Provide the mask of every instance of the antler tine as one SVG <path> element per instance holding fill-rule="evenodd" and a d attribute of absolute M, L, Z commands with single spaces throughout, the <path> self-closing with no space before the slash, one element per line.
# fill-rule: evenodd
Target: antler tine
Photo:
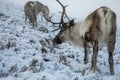
<path fill-rule="evenodd" d="M 66 17 L 70 22 L 70 20 L 65 11 L 65 8 L 69 5 L 64 6 L 59 0 L 55 0 L 62 6 L 63 9 L 61 17 L 60 22 L 54 22 L 49 19 L 44 15 L 43 15 L 45 19 L 49 22 L 50 22 L 54 25 L 59 25 L 59 28 L 58 29 L 61 28 L 61 27 L 64 23 L 64 19 L 63 19 L 65 15 Z M 56 30 L 57 30 L 57 29 L 56 29 Z"/>
<path fill-rule="evenodd" d="M 65 14 L 65 15 L 68 20 L 69 22 L 70 20 L 70 19 L 66 13 Z"/>
<path fill-rule="evenodd" d="M 64 22 L 63 18 L 64 16 L 65 15 L 69 21 L 70 21 L 70 20 L 66 13 L 65 12 L 65 8 L 69 5 L 64 6 L 59 0 L 55 0 L 62 6 L 63 10 L 61 17 L 61 24 L 59 24 L 59 27 L 61 27 L 61 26 Z"/>
<path fill-rule="evenodd" d="M 65 13 L 65 8 L 68 6 L 64 6 L 59 0 L 55 0 L 62 6 L 63 10 L 61 18 L 61 24 L 63 22 L 63 18 Z"/>
<path fill-rule="evenodd" d="M 43 15 L 45 19 L 49 22 L 51 22 L 54 26 L 56 24 L 60 24 L 60 22 L 54 22 L 47 18 L 45 17 L 47 16 Z"/>
<path fill-rule="evenodd" d="M 63 8 L 64 6 L 59 0 L 56 0 Z"/>
<path fill-rule="evenodd" d="M 52 32 L 56 31 L 60 29 L 60 26 L 59 28 L 52 30 Z"/>
<path fill-rule="evenodd" d="M 65 12 L 65 16 L 68 20 L 69 22 L 70 20 L 70 19 L 66 13 Z M 63 13 L 61 12 L 57 11 L 59 12 L 57 13 Z"/>

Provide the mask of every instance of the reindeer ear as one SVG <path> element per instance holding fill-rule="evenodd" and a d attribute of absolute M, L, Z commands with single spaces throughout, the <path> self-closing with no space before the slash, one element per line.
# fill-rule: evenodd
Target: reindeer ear
<path fill-rule="evenodd" d="M 70 26 L 74 26 L 75 25 L 74 20 L 73 18 L 70 22 Z"/>

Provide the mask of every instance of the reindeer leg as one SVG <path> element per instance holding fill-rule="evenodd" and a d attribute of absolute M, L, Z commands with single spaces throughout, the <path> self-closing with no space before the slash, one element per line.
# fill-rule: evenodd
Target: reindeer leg
<path fill-rule="evenodd" d="M 111 35 L 108 39 L 107 50 L 108 48 L 109 55 L 108 62 L 109 60 L 110 71 L 110 75 L 114 75 L 114 65 L 113 54 L 115 46 L 115 35 Z"/>
<path fill-rule="evenodd" d="M 27 20 L 27 15 L 25 13 L 25 25 Z"/>
<path fill-rule="evenodd" d="M 84 64 L 87 64 L 88 63 L 89 55 L 89 50 L 90 52 L 89 48 L 90 49 L 86 44 L 86 42 L 84 42 L 84 47 L 85 53 L 84 60 Z"/>
<path fill-rule="evenodd" d="M 29 18 L 30 22 L 32 25 L 33 28 L 34 26 L 33 17 L 31 16 L 27 17 Z"/>
<path fill-rule="evenodd" d="M 34 28 L 34 20 L 32 23 L 32 24 Z"/>
<path fill-rule="evenodd" d="M 113 52 L 109 52 L 109 61 L 110 71 L 110 75 L 114 75 L 114 67 L 113 56 Z"/>
<path fill-rule="evenodd" d="M 35 20 L 36 26 L 37 28 L 37 17 L 35 15 Z"/>
<path fill-rule="evenodd" d="M 32 15 L 30 18 L 30 22 L 32 23 L 32 27 L 34 28 L 34 17 Z"/>
<path fill-rule="evenodd" d="M 35 26 L 37 27 L 37 17 L 34 11 L 33 12 L 33 21 Z"/>
<path fill-rule="evenodd" d="M 93 53 L 92 60 L 91 71 L 92 69 L 94 73 L 97 67 L 96 66 L 97 57 L 98 53 L 98 42 L 99 41 L 95 40 L 93 48 Z"/>
<path fill-rule="evenodd" d="M 33 26 L 37 27 L 36 16 L 34 14 L 33 21 Z"/>

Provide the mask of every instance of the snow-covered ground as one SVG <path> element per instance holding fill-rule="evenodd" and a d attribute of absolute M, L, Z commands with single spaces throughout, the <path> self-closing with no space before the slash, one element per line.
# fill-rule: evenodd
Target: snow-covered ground
<path fill-rule="evenodd" d="M 117 16 L 117 32 L 116 47 L 114 53 L 114 61 L 115 75 L 110 77 L 109 72 L 108 56 L 106 47 L 102 48 L 99 52 L 97 60 L 97 70 L 94 74 L 90 71 L 91 59 L 92 51 L 89 57 L 89 63 L 85 66 L 83 61 L 84 57 L 84 50 L 79 48 L 73 47 L 71 43 L 70 42 L 64 43 L 63 44 L 58 46 L 59 47 L 53 47 L 51 41 L 57 33 L 59 31 L 53 32 L 51 31 L 56 28 L 54 26 L 53 28 L 49 22 L 46 26 L 46 21 L 40 21 L 41 19 L 39 15 L 38 23 L 38 27 L 33 29 L 31 25 L 29 23 L 25 24 L 24 14 L 23 10 L 24 4 L 29 0 L 0 0 L 0 80 L 120 80 L 120 41 L 120 10 L 119 11 L 120 4 L 119 6 L 120 1 L 118 0 L 111 1 L 109 0 L 89 0 L 89 2 L 82 1 L 74 2 L 78 0 L 61 0 L 65 5 L 69 5 L 67 9 L 68 10 L 67 12 L 71 18 L 76 18 L 77 21 L 82 19 L 86 16 L 91 12 L 99 7 L 104 5 L 109 7 L 114 11 L 116 12 Z M 54 0 L 38 0 L 48 5 L 52 14 L 53 13 L 58 14 L 57 11 L 62 10 L 57 7 L 59 4 Z"/>

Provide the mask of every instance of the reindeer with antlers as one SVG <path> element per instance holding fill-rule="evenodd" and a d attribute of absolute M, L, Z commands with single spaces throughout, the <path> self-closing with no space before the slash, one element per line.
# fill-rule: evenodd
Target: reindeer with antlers
<path fill-rule="evenodd" d="M 47 6 L 37 1 L 28 1 L 25 5 L 24 9 L 25 15 L 25 24 L 28 16 L 28 18 L 32 24 L 34 26 L 32 27 L 37 26 L 37 15 L 41 12 L 43 13 L 41 14 L 44 14 L 40 16 L 43 18 L 43 15 L 45 16 L 49 19 L 50 19 L 49 14 L 49 10 Z M 44 19 L 42 19 L 40 19 L 42 20 Z"/>
<path fill-rule="evenodd" d="M 84 48 L 85 52 L 84 60 L 84 64 L 87 64 L 88 62 L 88 57 L 90 50 L 90 48 L 93 48 L 93 52 L 91 64 L 91 69 L 94 73 L 95 72 L 97 68 L 96 65 L 97 61 L 98 51 L 100 47 L 107 46 L 107 49 L 109 54 L 108 63 L 109 61 L 110 73 L 112 75 L 114 75 L 114 66 L 113 53 L 115 48 L 116 38 L 116 14 L 109 8 L 104 6 L 99 8 L 98 9 L 94 11 L 85 18 L 86 19 L 77 23 L 76 22 L 75 24 L 73 19 L 69 21 L 66 23 L 64 22 L 63 17 L 65 14 L 65 7 L 67 6 L 63 6 L 61 2 L 57 0 L 56 0 L 63 8 L 63 12 L 61 17 L 61 21 L 58 23 L 56 23 L 46 18 L 48 21 L 54 24 L 59 24 L 59 25 L 61 28 L 60 32 L 57 34 L 53 41 L 55 45 L 56 44 L 60 44 L 66 41 L 70 41 L 74 44 Z"/>

